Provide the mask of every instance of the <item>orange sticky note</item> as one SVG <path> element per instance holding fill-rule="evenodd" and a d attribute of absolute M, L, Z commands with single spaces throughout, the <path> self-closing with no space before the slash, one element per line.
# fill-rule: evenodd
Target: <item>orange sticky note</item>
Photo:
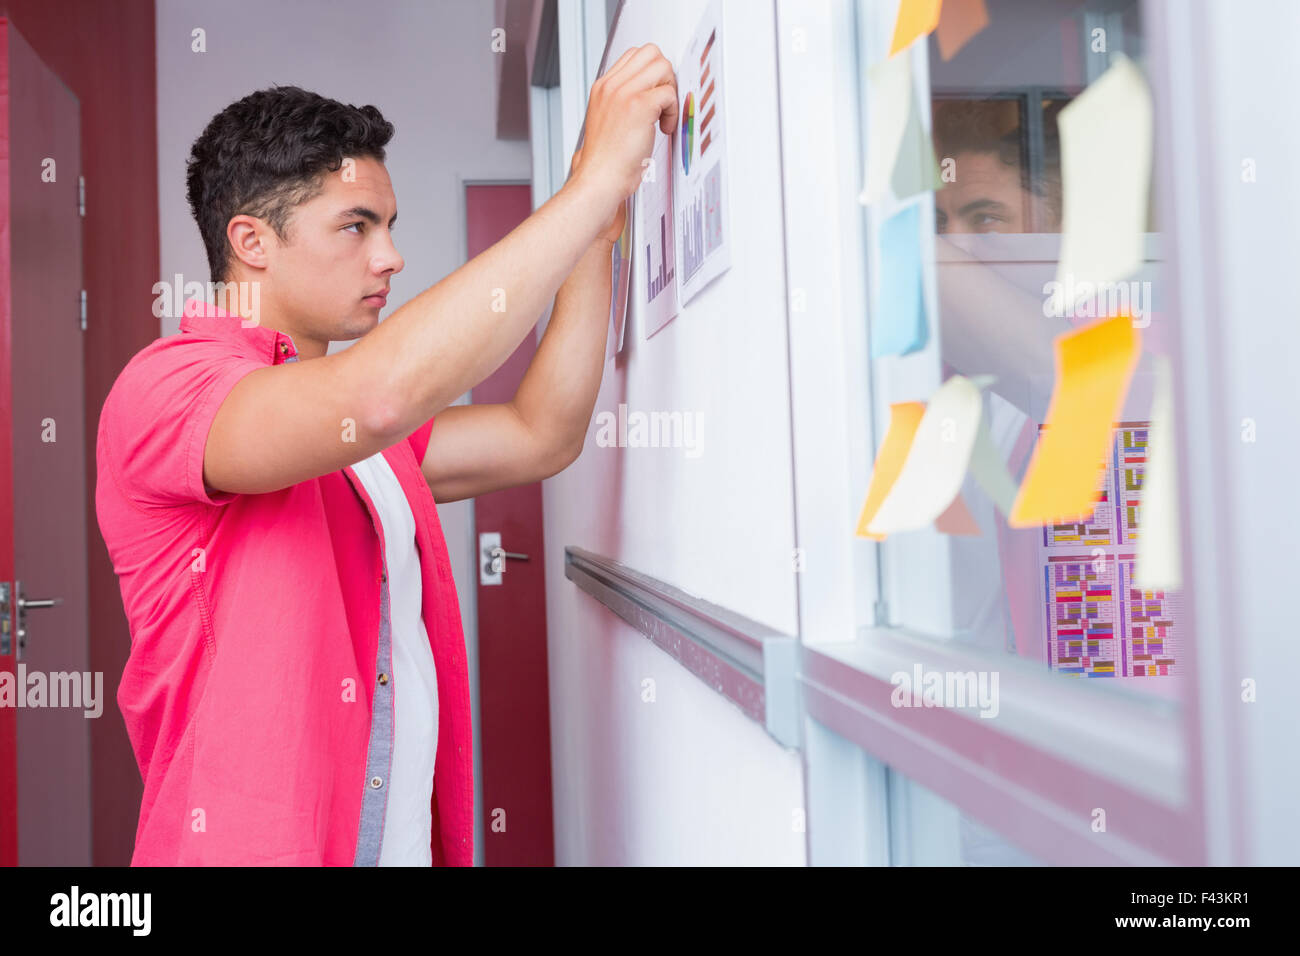
<path fill-rule="evenodd" d="M 945 534 L 955 535 L 978 536 L 981 532 L 979 525 L 970 513 L 959 491 L 947 509 L 934 522 L 936 529 Z"/>
<path fill-rule="evenodd" d="M 1007 521 L 1012 528 L 1029 527 L 1056 522 L 1065 517 L 1092 513 L 1095 505 L 1099 475 L 1108 460 L 1113 421 L 1117 421 L 1140 354 L 1140 333 L 1128 315 L 1099 320 L 1055 338 L 1055 383 L 1043 431 Z"/>
<path fill-rule="evenodd" d="M 866 498 L 860 514 L 856 535 L 878 541 L 885 540 L 886 535 L 869 533 L 867 528 L 899 475 L 926 407 L 925 402 L 903 402 L 891 404 L 891 419 L 875 462 Z"/>
<path fill-rule="evenodd" d="M 985 0 L 944 0 L 936 32 L 936 38 L 941 56 L 944 61 L 950 60 L 970 39 L 986 27 L 989 21 Z"/>
<path fill-rule="evenodd" d="M 919 37 L 934 31 L 939 22 L 942 0 L 900 0 L 900 6 L 889 54 L 891 56 L 908 46 Z"/>

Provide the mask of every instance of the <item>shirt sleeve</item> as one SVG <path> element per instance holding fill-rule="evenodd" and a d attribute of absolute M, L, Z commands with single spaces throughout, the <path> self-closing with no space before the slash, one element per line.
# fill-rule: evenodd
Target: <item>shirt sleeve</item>
<path fill-rule="evenodd" d="M 424 456 L 430 439 L 431 431 L 435 418 L 431 418 L 409 435 L 407 439 L 410 443 L 414 452 L 417 463 L 422 465 Z"/>
<path fill-rule="evenodd" d="M 101 416 L 100 439 L 105 457 L 125 495 L 140 506 L 167 506 L 197 502 L 221 506 L 236 497 L 235 493 L 209 492 L 202 477 L 207 436 L 218 409 L 237 381 L 250 372 L 268 366 L 254 358 L 232 352 L 217 342 L 180 342 L 139 355 L 121 372 L 106 401 Z"/>

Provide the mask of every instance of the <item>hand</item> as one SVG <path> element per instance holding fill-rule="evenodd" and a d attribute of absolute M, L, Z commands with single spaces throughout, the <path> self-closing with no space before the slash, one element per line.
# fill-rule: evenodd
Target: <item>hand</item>
<path fill-rule="evenodd" d="M 678 119 L 677 88 L 672 66 L 653 43 L 627 50 L 592 86 L 585 120 L 583 146 L 574 155 L 570 177 L 592 178 L 618 207 L 601 235 L 607 238 L 616 225 L 615 237 L 622 232 L 623 203 L 640 185 L 645 168 L 653 153 L 656 124 L 664 134 L 671 134 Z"/>

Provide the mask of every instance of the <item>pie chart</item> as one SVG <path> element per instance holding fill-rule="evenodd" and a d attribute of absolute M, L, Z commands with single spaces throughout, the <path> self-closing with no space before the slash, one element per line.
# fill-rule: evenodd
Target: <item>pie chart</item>
<path fill-rule="evenodd" d="M 681 120 L 682 124 L 680 140 L 682 151 L 682 163 L 684 173 L 689 173 L 691 157 L 693 153 L 695 108 L 693 92 L 688 92 L 681 110 Z"/>

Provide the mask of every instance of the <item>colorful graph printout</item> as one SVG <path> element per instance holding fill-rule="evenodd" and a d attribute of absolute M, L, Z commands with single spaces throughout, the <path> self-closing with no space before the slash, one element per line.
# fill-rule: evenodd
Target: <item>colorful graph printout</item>
<path fill-rule="evenodd" d="M 1143 590 L 1134 585 L 1134 555 L 1125 555 L 1118 561 L 1121 585 L 1124 595 L 1121 623 L 1123 636 L 1121 663 L 1127 676 L 1142 677 L 1167 676 L 1174 673 L 1175 664 L 1182 658 L 1176 621 L 1181 603 L 1179 591 Z"/>
<path fill-rule="evenodd" d="M 643 181 L 637 192 L 637 251 L 634 269 L 639 298 L 639 306 L 647 339 L 677 315 L 678 311 L 672 193 L 672 152 L 671 137 L 656 130 L 656 139 L 651 165 L 643 175 Z"/>
<path fill-rule="evenodd" d="M 1107 554 L 1096 556 L 1049 556 L 1044 572 L 1046 589 L 1049 662 L 1053 670 L 1088 677 L 1115 677 L 1120 664 L 1120 632 L 1117 565 Z"/>
<path fill-rule="evenodd" d="M 1092 514 L 1073 521 L 1044 526 L 1039 545 L 1046 657 L 1052 670 L 1089 678 L 1146 678 L 1176 676 L 1183 660 L 1178 623 L 1182 598 L 1178 591 L 1142 589 L 1135 582 L 1136 552 L 1134 546 L 1140 532 L 1149 422 L 1132 420 L 1113 426 L 1110 461 L 1098 486 L 1099 499 Z"/>
<path fill-rule="evenodd" d="M 679 95 L 683 97 L 681 109 L 680 161 L 673 164 L 674 178 L 672 183 L 679 304 L 685 305 L 711 281 L 730 267 L 729 181 L 730 169 L 727 160 L 726 121 L 726 81 L 723 63 L 723 25 L 721 0 L 713 0 L 706 10 L 685 53 L 678 60 Z"/>
<path fill-rule="evenodd" d="M 1137 541 L 1141 515 L 1140 507 L 1143 482 L 1147 463 L 1148 423 L 1122 423 L 1116 431 L 1114 457 L 1118 467 L 1114 470 L 1116 481 L 1115 510 L 1119 525 L 1120 544 L 1132 544 Z"/>

